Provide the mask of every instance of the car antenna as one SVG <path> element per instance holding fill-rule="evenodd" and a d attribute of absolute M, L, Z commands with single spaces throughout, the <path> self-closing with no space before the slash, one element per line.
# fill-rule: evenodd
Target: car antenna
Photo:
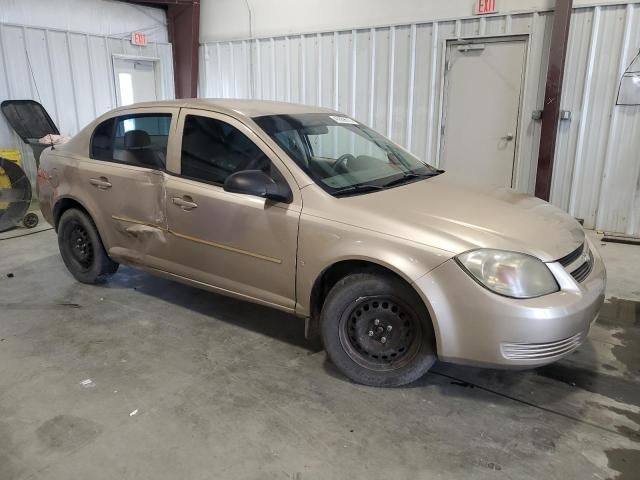
<path fill-rule="evenodd" d="M 28 66 L 35 88 L 39 103 L 41 104 L 42 102 L 33 69 L 30 60 L 28 51 L 25 43 L 25 54 Z M 49 134 L 50 144 L 51 150 L 55 150 L 53 138 L 52 138 L 51 134 Z"/>

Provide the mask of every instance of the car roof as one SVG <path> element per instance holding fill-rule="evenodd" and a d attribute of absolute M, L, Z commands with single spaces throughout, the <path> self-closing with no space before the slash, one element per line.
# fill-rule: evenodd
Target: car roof
<path fill-rule="evenodd" d="M 336 113 L 335 110 L 292 103 L 261 100 L 196 98 L 198 99 L 187 99 L 167 100 L 132 104 L 115 109 L 114 112 L 136 108 L 154 107 L 191 108 L 224 112 L 250 117 L 257 117 L 267 115 L 275 115 L 288 114 L 293 115 L 307 113 Z"/>

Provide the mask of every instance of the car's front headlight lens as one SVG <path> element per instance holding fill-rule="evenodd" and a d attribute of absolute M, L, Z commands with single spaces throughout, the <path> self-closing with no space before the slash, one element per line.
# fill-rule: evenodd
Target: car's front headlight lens
<path fill-rule="evenodd" d="M 540 260 L 532 256 L 520 253 L 493 249 L 480 249 L 464 253 L 456 257 L 457 262 L 474 278 L 485 287 L 494 292 L 503 295 L 516 298 L 533 298 L 558 291 L 559 287 L 548 267 Z"/>

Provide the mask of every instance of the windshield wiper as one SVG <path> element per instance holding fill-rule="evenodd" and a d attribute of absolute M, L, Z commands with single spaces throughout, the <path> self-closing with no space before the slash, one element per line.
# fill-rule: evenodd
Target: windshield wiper
<path fill-rule="evenodd" d="M 333 195 L 337 197 L 340 196 L 360 193 L 364 193 L 374 191 L 384 190 L 387 186 L 381 186 L 369 184 L 364 184 L 360 185 L 356 185 L 340 189 L 333 192 Z"/>
<path fill-rule="evenodd" d="M 426 174 L 407 173 L 403 174 L 403 176 L 397 179 L 391 181 L 383 185 L 383 188 L 387 188 L 403 184 L 409 181 L 417 179 L 421 179 L 430 178 L 439 175 L 445 171 L 441 170 L 436 170 L 435 172 L 425 173 Z"/>

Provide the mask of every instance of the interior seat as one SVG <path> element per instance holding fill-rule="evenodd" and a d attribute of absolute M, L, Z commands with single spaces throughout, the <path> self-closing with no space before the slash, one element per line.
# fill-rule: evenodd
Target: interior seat
<path fill-rule="evenodd" d="M 124 150 L 114 151 L 114 159 L 128 163 L 140 164 L 154 168 L 158 168 L 163 169 L 165 166 L 157 154 L 151 147 L 151 142 L 149 134 L 143 130 L 130 130 L 125 133 L 124 138 Z"/>

